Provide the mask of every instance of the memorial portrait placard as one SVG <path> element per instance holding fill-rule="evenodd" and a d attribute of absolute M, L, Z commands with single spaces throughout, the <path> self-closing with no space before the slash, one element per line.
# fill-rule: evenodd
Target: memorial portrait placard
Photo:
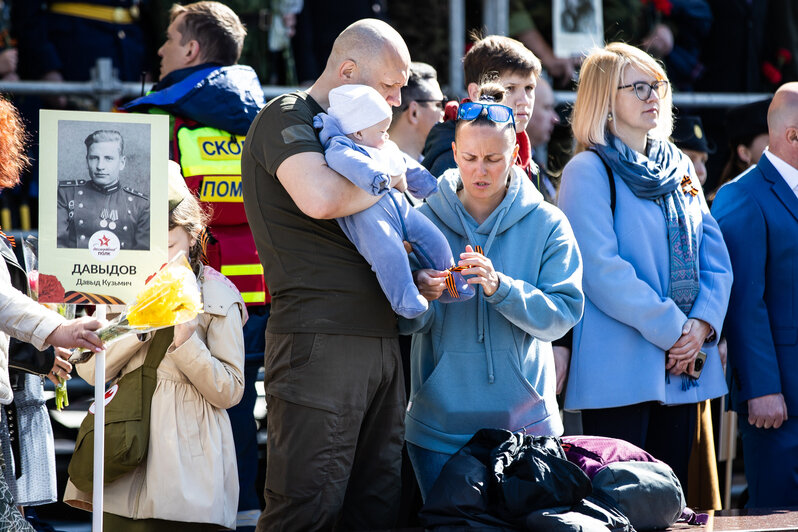
<path fill-rule="evenodd" d="M 130 304 L 148 278 L 166 262 L 168 223 L 167 188 L 168 135 L 169 119 L 164 115 L 132 114 L 42 110 L 40 115 L 39 180 L 39 299 L 43 302 L 65 302 L 79 304 Z"/>
<path fill-rule="evenodd" d="M 553 51 L 555 56 L 564 58 L 585 55 L 592 47 L 600 47 L 604 45 L 602 7 L 602 0 L 552 0 L 552 31 Z"/>

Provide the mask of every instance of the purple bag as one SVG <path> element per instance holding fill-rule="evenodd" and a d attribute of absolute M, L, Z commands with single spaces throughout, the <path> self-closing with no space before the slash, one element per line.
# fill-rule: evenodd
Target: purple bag
<path fill-rule="evenodd" d="M 611 500 L 629 520 L 637 531 L 657 530 L 669 527 L 680 519 L 687 522 L 698 522 L 684 512 L 686 508 L 682 488 L 677 477 L 669 466 L 633 444 L 619 439 L 590 436 L 562 437 L 562 446 L 568 460 L 577 465 L 591 479 L 594 497 Z"/>
<path fill-rule="evenodd" d="M 580 467 L 592 481 L 595 475 L 611 463 L 620 462 L 660 462 L 650 454 L 636 446 L 624 440 L 606 437 L 592 436 L 566 436 L 562 439 L 562 446 L 568 460 Z"/>

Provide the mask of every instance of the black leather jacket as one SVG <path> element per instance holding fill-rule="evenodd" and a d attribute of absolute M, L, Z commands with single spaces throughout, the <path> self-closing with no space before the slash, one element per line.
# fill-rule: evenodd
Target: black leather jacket
<path fill-rule="evenodd" d="M 9 371 L 13 389 L 15 380 L 22 383 L 22 379 L 15 379 L 14 371 L 21 371 L 46 376 L 53 367 L 55 355 L 53 348 L 51 347 L 44 351 L 39 351 L 32 345 L 18 340 L 12 337 L 9 346 Z M 5 261 L 11 278 L 12 286 L 24 293 L 28 294 L 28 282 L 27 275 L 24 269 L 19 263 L 15 254 L 8 240 L 3 235 L 0 239 L 0 253 Z"/>

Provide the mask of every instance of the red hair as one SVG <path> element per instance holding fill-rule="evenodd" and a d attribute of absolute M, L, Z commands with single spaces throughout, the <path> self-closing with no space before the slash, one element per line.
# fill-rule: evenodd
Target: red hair
<path fill-rule="evenodd" d="M 5 98 L 0 97 L 0 189 L 13 187 L 19 183 L 21 173 L 29 165 L 29 160 L 25 152 L 26 134 L 23 123 L 16 108 Z"/>

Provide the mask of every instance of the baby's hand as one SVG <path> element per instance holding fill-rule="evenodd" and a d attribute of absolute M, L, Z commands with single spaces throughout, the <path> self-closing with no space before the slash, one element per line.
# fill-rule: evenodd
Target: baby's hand
<path fill-rule="evenodd" d="M 391 176 L 391 180 L 390 187 L 398 190 L 402 192 L 406 191 L 407 185 L 406 177 L 405 172 L 401 174 Z"/>
<path fill-rule="evenodd" d="M 395 188 L 401 192 L 404 192 L 407 188 L 407 182 L 405 172 L 399 175 L 391 176 L 391 188 Z"/>

